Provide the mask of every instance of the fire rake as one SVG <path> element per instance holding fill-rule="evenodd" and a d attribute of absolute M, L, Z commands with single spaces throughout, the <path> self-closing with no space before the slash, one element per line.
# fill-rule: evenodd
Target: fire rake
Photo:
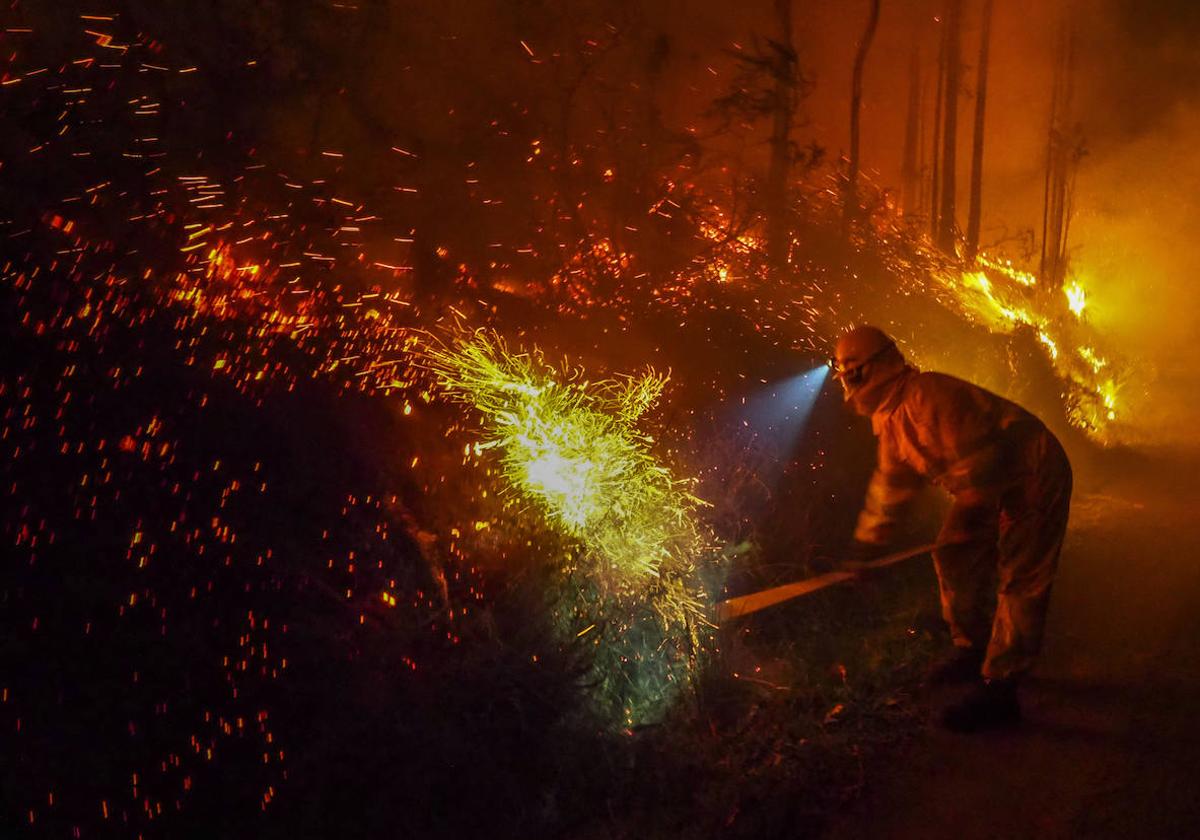
<path fill-rule="evenodd" d="M 933 551 L 943 545 L 934 543 L 899 551 L 874 560 L 853 565 L 847 564 L 841 569 L 798 581 L 749 594 L 728 599 L 717 604 L 717 620 L 721 622 L 741 617 L 780 603 L 818 591 L 832 585 L 858 578 L 864 573 L 889 566 Z"/>

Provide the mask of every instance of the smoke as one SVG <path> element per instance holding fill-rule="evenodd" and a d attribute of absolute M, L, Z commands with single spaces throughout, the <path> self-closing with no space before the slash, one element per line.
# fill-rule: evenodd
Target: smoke
<path fill-rule="evenodd" d="M 1125 394 L 1141 432 L 1159 443 L 1196 442 L 1195 418 L 1200 417 L 1200 373 L 1189 352 L 1200 328 L 1200 251 L 1200 159 L 1195 155 L 1200 129 L 1200 8 L 1189 2 L 1139 4 L 1124 0 L 1109 0 L 1106 14 L 1089 17 L 1081 33 L 1081 95 L 1079 116 L 1091 152 L 1081 165 L 1076 195 L 1072 259 L 1090 292 L 1088 318 L 1137 362 L 1137 377 Z"/>
<path fill-rule="evenodd" d="M 1070 261 L 1088 295 L 1086 317 L 1107 339 L 1107 348 L 1128 358 L 1133 373 L 1120 395 L 1123 416 L 1131 419 L 1130 440 L 1170 443 L 1195 441 L 1200 408 L 1200 368 L 1190 353 L 1200 326 L 1200 154 L 1200 5 L 1190 0 L 1162 0 L 1152 5 L 1131 0 L 1007 0 L 995 3 L 985 137 L 982 239 L 1019 258 L 1033 244 L 1030 267 L 1035 268 L 1041 221 L 1047 136 L 1056 41 L 1062 22 L 1071 19 L 1077 33 L 1072 113 L 1088 149 L 1077 170 L 1070 233 Z M 920 46 L 928 87 L 934 68 L 940 1 L 899 0 L 884 4 L 880 28 L 868 62 L 864 106 L 864 167 L 880 184 L 898 187 L 908 87 L 908 61 L 915 41 Z M 867 2 L 827 2 L 806 5 L 800 20 L 802 56 L 819 81 L 806 105 L 810 123 L 804 128 L 835 155 L 846 148 L 849 80 L 854 46 L 866 14 Z M 960 100 L 958 166 L 960 225 L 964 223 L 981 2 L 966 0 L 963 35 L 964 97 Z M 932 92 L 925 90 L 927 112 Z"/>
<path fill-rule="evenodd" d="M 1134 439 L 1178 439 L 1194 436 L 1190 422 L 1200 382 L 1189 354 L 1200 310 L 1200 250 L 1192 244 L 1200 224 L 1200 164 L 1194 150 L 1200 135 L 1200 5 L 1191 0 L 999 0 L 993 18 L 984 157 L 982 242 L 1016 258 L 1031 256 L 1034 269 L 1041 226 L 1047 134 L 1056 43 L 1063 20 L 1072 20 L 1077 32 L 1073 114 L 1088 147 L 1077 173 L 1070 238 L 1071 262 L 1089 297 L 1085 317 L 1109 339 L 1105 349 L 1129 357 L 1135 374 L 1121 392 L 1122 414 L 1135 422 Z M 758 0 L 731 14 L 726 3 L 664 0 L 639 6 L 636 21 L 613 18 L 625 58 L 589 70 L 632 103 L 653 89 L 663 125 L 672 132 L 702 139 L 712 154 L 735 142 L 713 137 L 708 110 L 734 80 L 732 52 L 775 36 L 777 23 L 770 0 Z M 867 62 L 862 118 L 864 178 L 899 188 L 912 50 L 918 46 L 924 67 L 925 143 L 930 143 L 934 69 L 943 0 L 884 0 L 879 28 Z M 792 137 L 798 148 L 815 141 L 835 160 L 848 146 L 848 100 L 854 51 L 868 12 L 868 0 L 814 0 L 794 5 L 795 40 L 801 64 L 815 82 Z M 959 106 L 959 223 L 965 222 L 981 0 L 963 0 L 963 94 Z M 499 4 L 476 22 L 489 31 L 503 21 L 504 44 L 525 38 L 540 63 L 571 42 L 565 22 L 535 26 L 503 15 Z M 653 83 L 613 68 L 627 59 L 659 55 L 661 75 Z M 577 106 L 574 127 L 583 136 L 590 113 L 604 110 L 587 101 Z M 766 157 L 762 132 L 744 141 L 748 156 Z M 452 15 L 455 51 L 478 38 L 460 37 L 464 24 Z M 607 20 L 597 3 L 594 23 Z"/>

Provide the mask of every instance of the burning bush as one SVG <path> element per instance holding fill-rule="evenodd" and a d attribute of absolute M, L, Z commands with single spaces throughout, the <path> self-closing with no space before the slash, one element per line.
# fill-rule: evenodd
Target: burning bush
<path fill-rule="evenodd" d="M 616 700 L 628 724 L 654 718 L 691 677 L 691 668 L 703 647 L 706 595 L 701 580 L 704 564 L 711 561 L 711 541 L 696 516 L 699 501 L 649 451 L 650 438 L 637 430 L 636 422 L 661 394 L 666 378 L 650 370 L 639 376 L 588 383 L 580 370 L 552 372 L 538 355 L 510 352 L 497 336 L 481 333 L 426 352 L 430 369 L 449 396 L 474 408 L 481 415 L 484 437 L 477 450 L 497 449 L 505 481 L 517 492 L 516 504 L 534 504 L 547 523 L 574 542 L 559 570 L 571 581 L 563 590 L 565 627 L 579 637 L 595 631 L 613 651 L 597 674 L 610 700 Z"/>

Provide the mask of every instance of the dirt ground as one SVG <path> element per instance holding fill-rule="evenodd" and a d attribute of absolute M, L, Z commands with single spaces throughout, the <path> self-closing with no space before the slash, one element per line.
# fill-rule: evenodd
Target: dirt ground
<path fill-rule="evenodd" d="M 1015 732 L 961 737 L 931 727 L 871 783 L 862 797 L 833 819 L 825 836 L 833 840 L 853 838 L 1140 838 L 1197 836 L 1200 824 L 1200 619 L 1200 453 L 1164 452 L 1118 458 L 1098 470 L 1078 470 L 1071 525 L 1054 594 L 1043 660 L 1023 689 L 1024 726 Z M 953 697 L 927 696 L 931 711 Z"/>

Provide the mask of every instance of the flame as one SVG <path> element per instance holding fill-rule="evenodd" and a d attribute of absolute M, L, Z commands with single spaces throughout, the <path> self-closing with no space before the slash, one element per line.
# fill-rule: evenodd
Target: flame
<path fill-rule="evenodd" d="M 1063 289 L 1068 301 L 1068 306 L 1072 313 L 1077 317 L 1081 317 L 1086 305 L 1086 293 L 1078 281 L 1074 281 Z"/>
<path fill-rule="evenodd" d="M 1108 365 L 1107 360 L 1099 357 L 1092 348 L 1085 346 L 1081 346 L 1077 351 L 1079 355 L 1092 369 L 1096 373 Z"/>
<path fill-rule="evenodd" d="M 1017 269 L 1010 260 L 1002 260 L 993 258 L 986 254 L 980 254 L 977 258 L 977 263 L 1029 289 L 1038 285 L 1038 279 L 1035 274 Z"/>
<path fill-rule="evenodd" d="M 1068 383 L 1067 416 L 1070 422 L 1100 442 L 1109 440 L 1111 427 L 1121 414 L 1118 397 L 1125 374 L 1123 366 L 1097 351 L 1095 345 L 1099 337 L 1083 318 L 1087 302 L 1086 291 L 1078 278 L 1072 278 L 1063 286 L 1061 296 L 1046 293 L 1044 283 L 1034 274 L 1016 269 L 1010 262 L 982 256 L 977 267 L 957 273 L 952 269 L 934 275 L 938 284 L 951 293 L 949 300 L 966 316 L 994 332 L 1006 334 L 1021 326 L 1033 329 L 1058 374 Z"/>

